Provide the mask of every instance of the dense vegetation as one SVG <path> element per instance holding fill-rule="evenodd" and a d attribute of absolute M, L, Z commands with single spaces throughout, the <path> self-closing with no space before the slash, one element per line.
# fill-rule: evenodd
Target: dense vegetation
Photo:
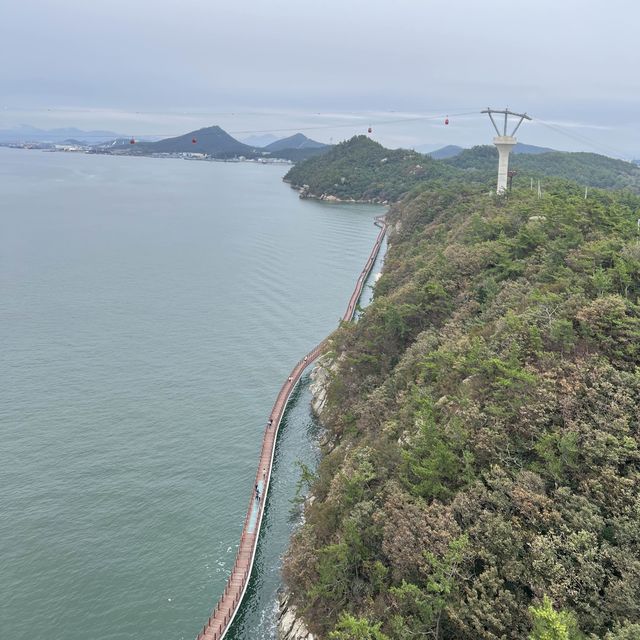
<path fill-rule="evenodd" d="M 271 153 L 269 157 L 274 157 L 294 162 L 298 162 L 325 154 L 330 148 L 328 145 L 323 147 L 309 147 L 286 149 L 278 150 Z"/>
<path fill-rule="evenodd" d="M 308 186 L 308 194 L 313 196 L 332 195 L 344 200 L 348 199 L 381 202 L 393 202 L 414 188 L 429 185 L 433 187 L 445 185 L 463 179 L 468 184 L 476 184 L 491 188 L 496 184 L 497 152 L 493 146 L 480 146 L 464 151 L 452 158 L 440 161 L 410 150 L 390 150 L 364 136 L 358 136 L 336 146 L 320 157 L 299 163 L 288 172 L 284 179 L 296 187 Z M 640 168 L 634 164 L 591 153 L 574 153 L 553 152 L 538 154 L 513 154 L 510 160 L 510 167 L 518 172 L 514 180 L 514 186 L 529 186 L 531 178 L 561 177 L 586 186 L 610 189 L 627 189 L 640 194 Z"/>
<path fill-rule="evenodd" d="M 340 144 L 321 156 L 296 165 L 285 176 L 286 181 L 297 187 L 307 185 L 309 194 L 317 196 L 324 194 L 332 195 L 344 200 L 387 202 L 396 201 L 402 195 L 422 182 L 447 181 L 463 173 L 457 169 L 414 151 L 404 150 L 390 150 L 362 135 Z"/>
<path fill-rule="evenodd" d="M 510 158 L 510 168 L 518 172 L 514 180 L 514 185 L 528 185 L 530 178 L 541 178 L 552 176 L 565 178 L 586 186 L 610 189 L 628 189 L 640 194 L 640 168 L 635 164 L 592 153 L 549 152 L 540 154 L 512 154 Z M 496 149 L 491 146 L 479 146 L 462 152 L 456 156 L 444 161 L 455 168 L 468 170 L 471 175 L 477 174 L 483 178 L 491 178 L 495 175 L 498 157 Z"/>
<path fill-rule="evenodd" d="M 312 632 L 336 640 L 406 640 L 416 638 L 451 640 L 574 640 L 579 638 L 640 639 L 640 241 L 636 221 L 640 214 L 640 199 L 629 194 L 593 191 L 585 201 L 581 187 L 553 179 L 541 200 L 525 188 L 504 198 L 462 184 L 417 190 L 390 210 L 390 246 L 374 300 L 357 323 L 345 323 L 332 337 L 334 370 L 323 420 L 328 432 L 323 458 L 311 487 L 314 497 L 285 562 L 285 579 Z M 394 158 L 402 172 L 402 152 Z"/>

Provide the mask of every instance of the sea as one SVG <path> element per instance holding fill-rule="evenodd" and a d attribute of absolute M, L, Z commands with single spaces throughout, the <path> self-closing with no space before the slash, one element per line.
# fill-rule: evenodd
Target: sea
<path fill-rule="evenodd" d="M 336 327 L 378 232 L 373 223 L 380 207 L 302 200 L 282 179 L 287 166 L 124 157 L 0 148 L 0 638 L 15 640 L 41 635 L 52 640 L 194 639 L 221 594 L 234 559 L 251 490 L 265 424 L 279 388 L 296 361 Z M 282 557 L 301 515 L 296 498 L 303 463 L 313 467 L 317 458 L 318 427 L 311 413 L 308 373 L 297 389 L 283 421 L 254 573 L 244 604 L 228 638 L 234 640 L 274 639 Z"/>

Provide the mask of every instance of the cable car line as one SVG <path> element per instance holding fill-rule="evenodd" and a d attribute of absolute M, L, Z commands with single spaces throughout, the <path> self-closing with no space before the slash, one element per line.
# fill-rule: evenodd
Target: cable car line
<path fill-rule="evenodd" d="M 589 146 L 597 151 L 607 155 L 613 154 L 620 157 L 627 158 L 628 154 L 612 146 L 595 141 L 586 136 L 574 132 L 563 127 L 534 117 L 533 122 L 536 122 L 553 131 L 561 134 L 576 141 Z"/>
<path fill-rule="evenodd" d="M 224 130 L 231 135 L 247 135 L 265 133 L 282 133 L 293 132 L 318 131 L 329 129 L 359 129 L 358 123 L 352 122 L 348 123 L 337 123 L 295 127 L 259 129 Z M 463 111 L 450 114 L 432 114 L 402 118 L 371 120 L 367 129 L 367 133 L 372 133 L 373 127 L 415 122 L 444 120 L 445 125 L 450 123 L 450 118 L 477 115 L 477 110 Z M 168 138 L 179 137 L 186 134 L 152 133 L 140 133 L 130 138 L 138 142 L 142 138 Z M 96 134 L 82 136 L 86 138 L 97 137 L 104 139 L 104 135 Z M 363 119 L 367 114 L 362 112 Z M 237 115 L 233 113 L 229 115 Z"/>
<path fill-rule="evenodd" d="M 358 131 L 370 112 L 343 112 L 345 117 L 350 116 L 360 118 L 360 122 L 314 124 L 296 127 L 223 130 L 233 136 L 273 133 L 272 134 L 300 133 L 333 129 L 350 129 Z M 322 112 L 295 113 L 287 112 L 262 112 L 258 111 L 248 112 L 211 112 L 207 113 L 184 111 L 170 112 L 134 111 L 131 115 L 148 115 L 176 117 L 185 116 L 194 116 L 200 118 L 219 116 L 245 117 L 249 116 L 303 118 L 322 117 Z M 440 121 L 447 127 L 456 118 L 471 116 L 479 116 L 479 110 L 474 109 L 444 114 L 429 114 L 398 118 L 370 120 L 365 129 L 366 134 L 371 135 L 374 128 L 406 123 Z M 533 121 L 555 132 L 591 148 L 600 153 L 630 159 L 628 154 L 613 146 L 599 142 L 561 126 L 536 117 Z M 117 136 L 132 145 L 163 139 L 181 137 L 188 134 L 183 133 L 175 134 L 162 133 L 156 134 L 146 133 L 128 136 Z M 81 109 L 52 107 L 43 109 L 50 112 L 96 113 L 97 109 Z M 0 108 L 0 111 L 33 111 L 33 109 L 9 107 Z M 98 138 L 107 141 L 102 134 L 84 134 L 82 139 Z M 198 139 L 192 136 L 191 143 L 196 146 Z M 390 110 L 390 114 L 396 111 Z"/>

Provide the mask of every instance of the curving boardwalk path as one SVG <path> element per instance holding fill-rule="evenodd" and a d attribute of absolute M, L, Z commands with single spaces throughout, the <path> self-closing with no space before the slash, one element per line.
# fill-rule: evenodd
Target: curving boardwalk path
<path fill-rule="evenodd" d="M 247 588 L 251 574 L 267 496 L 278 430 L 289 398 L 305 369 L 324 352 L 326 344 L 325 339 L 301 359 L 295 366 L 281 388 L 272 409 L 264 435 L 255 481 L 255 485 L 252 489 L 235 562 L 223 593 L 203 628 L 196 640 L 222 640 L 229 628 L 238 610 Z M 385 216 L 375 218 L 375 224 L 381 228 L 365 266 L 360 275 L 342 319 L 344 321 L 352 320 L 366 281 L 373 267 L 381 247 L 386 230 Z"/>

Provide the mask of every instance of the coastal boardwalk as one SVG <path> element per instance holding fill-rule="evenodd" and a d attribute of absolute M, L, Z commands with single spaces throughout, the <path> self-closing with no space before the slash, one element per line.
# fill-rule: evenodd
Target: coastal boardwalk
<path fill-rule="evenodd" d="M 196 640 L 222 640 L 230 626 L 239 608 L 250 579 L 268 491 L 278 430 L 290 396 L 305 369 L 322 354 L 326 346 L 325 339 L 295 365 L 288 378 L 280 389 L 266 426 L 254 485 L 252 489 L 235 562 L 222 595 L 203 628 Z M 373 267 L 381 247 L 386 230 L 386 220 L 382 216 L 376 218 L 375 224 L 381 228 L 365 266 L 360 275 L 342 319 L 346 321 L 352 320 L 366 281 Z"/>

